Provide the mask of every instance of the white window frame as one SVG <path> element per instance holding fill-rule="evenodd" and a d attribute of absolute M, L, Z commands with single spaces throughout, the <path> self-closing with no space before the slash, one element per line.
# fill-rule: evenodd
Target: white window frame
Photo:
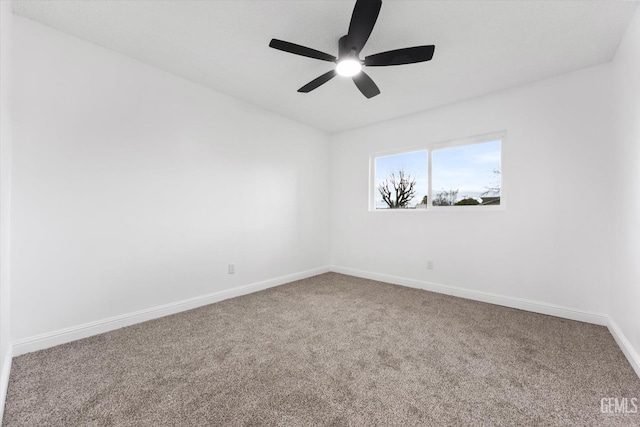
<path fill-rule="evenodd" d="M 407 209 L 403 208 L 397 209 L 379 209 L 375 208 L 377 191 L 376 182 L 376 159 L 378 158 L 410 153 L 426 151 L 427 153 L 427 161 L 429 162 L 429 150 L 423 146 L 420 147 L 416 147 L 397 149 L 375 153 L 370 156 L 370 182 L 369 186 L 371 191 L 369 191 L 369 209 L 377 212 L 388 211 L 414 211 L 417 209 Z M 430 172 L 428 169 L 426 178 L 428 183 L 430 180 Z M 423 211 L 427 209 L 419 209 Z"/>
<path fill-rule="evenodd" d="M 507 203 L 505 180 L 505 167 L 504 163 L 507 132 L 504 130 L 485 134 L 429 143 L 423 145 L 372 153 L 369 162 L 369 211 L 378 212 L 458 212 L 465 211 L 470 212 L 505 211 Z M 478 205 L 456 206 L 433 206 L 432 171 L 432 152 L 441 149 L 491 142 L 500 140 L 501 161 L 500 168 L 500 205 Z M 377 188 L 376 183 L 376 158 L 409 153 L 427 151 L 427 190 L 429 204 L 426 209 L 376 209 Z"/>

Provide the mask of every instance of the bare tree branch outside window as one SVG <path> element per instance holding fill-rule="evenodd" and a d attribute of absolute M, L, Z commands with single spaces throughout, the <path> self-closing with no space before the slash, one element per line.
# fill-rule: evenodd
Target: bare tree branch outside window
<path fill-rule="evenodd" d="M 482 196 L 493 195 L 500 195 L 501 189 L 501 171 L 498 167 L 492 171 L 495 177 L 496 181 L 488 186 L 486 187 L 486 191 L 482 193 Z"/>
<path fill-rule="evenodd" d="M 382 182 L 378 186 L 378 190 L 385 204 L 391 209 L 402 208 L 407 208 L 409 203 L 415 196 L 416 178 L 405 172 L 405 171 L 401 169 L 396 172 L 391 172 L 389 176 Z"/>
<path fill-rule="evenodd" d="M 433 206 L 453 206 L 456 202 L 459 190 L 458 189 L 454 190 L 447 190 L 449 191 L 443 189 L 441 192 L 437 193 L 433 200 Z"/>

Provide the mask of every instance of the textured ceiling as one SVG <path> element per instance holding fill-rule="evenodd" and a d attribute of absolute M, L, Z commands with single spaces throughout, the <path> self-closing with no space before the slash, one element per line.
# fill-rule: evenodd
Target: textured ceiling
<path fill-rule="evenodd" d="M 638 3 L 610 1 L 384 1 L 376 26 L 361 56 L 414 45 L 436 44 L 434 59 L 425 63 L 391 67 L 368 68 L 367 72 L 379 86 L 381 94 L 367 101 L 348 78 L 336 78 L 309 94 L 300 94 L 295 90 L 333 67 L 330 63 L 297 56 L 268 48 L 270 38 L 279 38 L 337 55 L 337 40 L 346 33 L 355 1 L 238 1 L 139 1 L 89 1 L 13 1 L 14 12 L 102 46 L 118 51 L 149 64 L 329 133 L 334 133 L 406 115 L 611 60 Z"/>

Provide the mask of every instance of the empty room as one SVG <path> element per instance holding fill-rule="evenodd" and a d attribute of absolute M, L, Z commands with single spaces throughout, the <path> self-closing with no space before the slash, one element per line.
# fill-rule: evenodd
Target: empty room
<path fill-rule="evenodd" d="M 0 419 L 3 426 L 625 426 L 640 425 L 640 1 L 481 1 L 329 0 L 282 1 L 128 0 L 0 0 Z"/>

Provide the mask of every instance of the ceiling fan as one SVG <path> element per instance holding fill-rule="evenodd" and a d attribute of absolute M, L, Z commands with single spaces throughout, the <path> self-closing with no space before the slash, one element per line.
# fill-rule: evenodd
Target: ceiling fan
<path fill-rule="evenodd" d="M 298 55 L 330 62 L 337 63 L 335 68 L 313 80 L 299 89 L 298 92 L 307 93 L 317 88 L 338 75 L 351 77 L 357 87 L 365 97 L 371 98 L 379 94 L 380 90 L 370 77 L 362 70 L 362 66 L 387 66 L 408 64 L 429 61 L 433 57 L 435 45 L 418 46 L 393 50 L 370 55 L 361 60 L 359 56 L 373 29 L 382 5 L 382 0 L 357 0 L 352 15 L 348 33 L 339 39 L 338 48 L 338 57 L 310 48 L 278 39 L 272 39 L 268 46 L 273 48 Z"/>

